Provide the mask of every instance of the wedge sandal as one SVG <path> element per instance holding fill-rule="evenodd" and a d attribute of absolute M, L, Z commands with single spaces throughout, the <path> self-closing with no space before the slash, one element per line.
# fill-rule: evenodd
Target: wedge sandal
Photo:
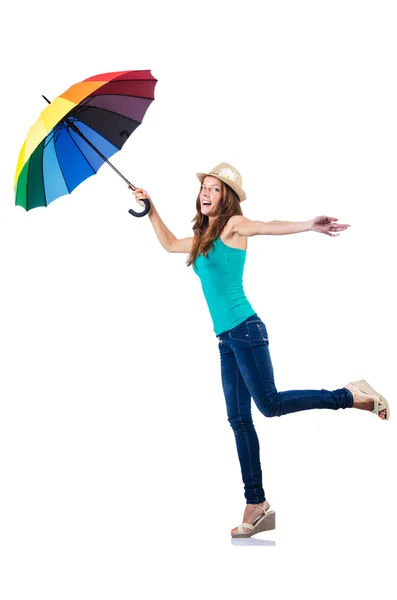
<path fill-rule="evenodd" d="M 388 403 L 386 399 L 370 386 L 366 380 L 361 380 L 354 382 L 352 384 L 361 391 L 367 394 L 373 395 L 375 399 L 374 404 L 374 409 L 371 411 L 378 416 L 380 412 L 386 410 L 386 415 L 385 420 L 388 420 L 390 415 L 390 408 Z"/>
<path fill-rule="evenodd" d="M 262 515 L 258 516 L 253 524 L 243 523 L 237 527 L 236 526 L 236 531 L 231 533 L 233 538 L 247 538 L 261 532 L 275 529 L 275 511 L 269 510 Z M 249 532 L 244 532 L 242 528 L 246 528 L 250 530 Z M 260 507 L 263 511 L 263 508 L 259 505 L 255 505 Z"/>

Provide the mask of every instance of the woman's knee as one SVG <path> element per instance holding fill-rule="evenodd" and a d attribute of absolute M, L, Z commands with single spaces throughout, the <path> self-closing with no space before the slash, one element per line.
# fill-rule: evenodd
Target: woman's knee
<path fill-rule="evenodd" d="M 254 398 L 257 407 L 260 412 L 266 417 L 270 417 L 279 416 L 280 412 L 280 404 L 279 393 L 276 388 L 273 382 L 267 385 L 264 389 L 260 397 Z"/>
<path fill-rule="evenodd" d="M 278 403 L 266 403 L 261 409 L 260 407 L 260 411 L 265 417 L 269 418 L 273 417 L 278 416 L 280 415 Z"/>
<path fill-rule="evenodd" d="M 248 431 L 254 427 L 252 417 L 251 415 L 242 416 L 240 415 L 233 415 L 228 417 L 228 421 L 234 431 L 235 435 L 241 435 Z"/>

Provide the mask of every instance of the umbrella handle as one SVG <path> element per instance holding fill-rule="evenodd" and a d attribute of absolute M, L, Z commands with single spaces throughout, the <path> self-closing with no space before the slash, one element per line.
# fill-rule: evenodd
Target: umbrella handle
<path fill-rule="evenodd" d="M 143 201 L 145 204 L 145 209 L 141 212 L 137 212 L 130 208 L 128 212 L 132 215 L 136 217 L 142 217 L 146 215 L 149 211 L 151 206 L 149 200 L 145 199 Z"/>

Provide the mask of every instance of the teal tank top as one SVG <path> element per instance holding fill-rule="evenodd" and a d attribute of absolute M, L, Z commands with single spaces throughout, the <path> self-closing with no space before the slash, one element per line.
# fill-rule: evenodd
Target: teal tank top
<path fill-rule="evenodd" d="M 218 236 L 206 258 L 202 253 L 196 259 L 193 265 L 194 272 L 199 276 L 206 301 L 213 321 L 215 334 L 218 335 L 235 327 L 252 315 L 256 314 L 246 297 L 243 290 L 242 280 L 246 254 L 245 250 L 229 247 Z"/>

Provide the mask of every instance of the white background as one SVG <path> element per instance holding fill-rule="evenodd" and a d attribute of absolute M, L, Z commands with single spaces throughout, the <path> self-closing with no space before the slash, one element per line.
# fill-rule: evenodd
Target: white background
<path fill-rule="evenodd" d="M 298 598 L 395 598 L 391 570 L 396 534 L 395 450 L 397 401 L 395 395 L 395 224 L 397 137 L 396 98 L 396 17 L 392 1 L 207 2 L 194 5 L 178 1 L 98 4 L 73 1 L 59 7 L 40 0 L 27 6 L 12 3 L 2 25 L 2 150 L 0 221 L 0 553 L 2 599 L 89 599 L 241 597 Z M 312 411 L 266 420 L 253 406 L 253 415 L 260 440 L 265 492 L 277 515 L 277 531 L 259 535 L 243 545 L 231 543 L 229 531 L 241 521 L 245 502 L 232 430 L 226 419 L 217 343 L 198 278 L 185 264 L 187 256 L 167 254 L 158 242 L 148 218 L 130 217 L 128 207 L 139 209 L 123 182 L 107 167 L 46 209 L 25 210 L 14 206 L 13 181 L 18 153 L 29 129 L 45 106 L 41 93 L 52 99 L 76 82 L 96 74 L 127 69 L 150 69 L 158 80 L 155 97 L 143 123 L 112 161 L 135 185 L 148 189 L 164 222 L 177 237 L 190 236 L 198 185 L 195 174 L 226 160 L 240 169 L 248 198 L 242 206 L 245 216 L 259 220 L 305 220 L 324 213 L 352 226 L 337 239 L 314 233 L 249 239 L 244 285 L 249 300 L 267 326 L 278 389 L 334 389 L 364 377 L 391 401 L 392 419 L 386 423 L 363 411 Z"/>

